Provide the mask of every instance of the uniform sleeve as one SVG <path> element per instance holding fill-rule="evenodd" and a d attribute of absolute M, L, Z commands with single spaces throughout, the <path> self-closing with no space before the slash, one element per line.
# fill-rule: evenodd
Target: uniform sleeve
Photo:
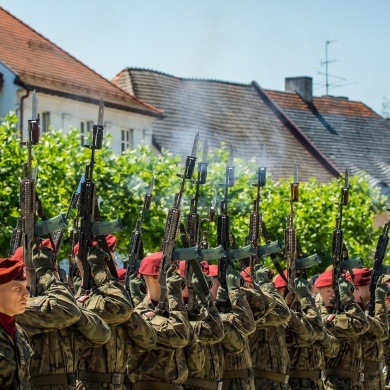
<path fill-rule="evenodd" d="M 275 290 L 271 290 L 267 289 L 266 291 L 269 291 L 275 299 L 275 305 L 269 312 L 266 316 L 260 319 L 257 323 L 257 328 L 259 329 L 269 327 L 273 327 L 285 324 L 289 322 L 291 317 L 291 313 L 287 305 L 284 300 Z"/>
<path fill-rule="evenodd" d="M 79 340 L 83 346 L 93 347 L 105 344 L 109 339 L 111 335 L 111 331 L 108 325 L 96 314 L 86 309 L 80 308 L 81 316 L 79 320 L 73 325 L 73 328 L 78 331 L 78 336 Z"/>
<path fill-rule="evenodd" d="M 317 341 L 321 346 L 325 357 L 328 358 L 334 358 L 338 355 L 340 343 L 339 342 L 325 327 L 324 330 L 324 338 L 321 340 L 317 340 Z"/>
<path fill-rule="evenodd" d="M 226 351 L 233 354 L 237 354 L 241 353 L 244 349 L 246 345 L 247 341 L 247 337 L 231 322 L 231 317 L 229 314 L 221 313 L 221 316 L 223 320 L 224 326 L 224 337 L 221 344 Z"/>
<path fill-rule="evenodd" d="M 275 298 L 269 292 L 263 291 L 260 288 L 256 289 L 242 288 L 246 295 L 246 298 L 251 309 L 256 322 L 262 318 L 267 314 L 274 308 L 275 304 Z"/>
<path fill-rule="evenodd" d="M 287 345 L 291 346 L 300 347 L 307 347 L 311 345 L 316 341 L 317 337 L 310 323 L 304 316 L 301 312 L 297 312 L 291 311 L 291 318 L 286 329 L 286 341 Z"/>
<path fill-rule="evenodd" d="M 344 312 L 333 314 L 329 314 L 322 301 L 319 307 L 322 319 L 324 324 L 331 333 L 339 340 L 343 340 L 363 334 L 369 329 L 369 323 L 362 309 L 355 303 L 351 303 L 344 308 Z"/>
<path fill-rule="evenodd" d="M 145 300 L 138 305 L 135 310 L 152 326 L 156 333 L 157 337 L 157 342 L 159 349 L 164 349 L 171 350 L 180 349 L 186 346 L 188 343 L 190 335 L 190 324 L 186 310 L 170 310 L 168 318 L 157 314 L 149 308 L 149 305 L 144 301 L 149 299 L 146 295 Z"/>
<path fill-rule="evenodd" d="M 370 326 L 368 331 L 365 333 L 365 337 L 370 340 L 376 341 L 378 340 L 383 341 L 389 338 L 389 329 L 388 314 L 384 303 L 375 303 L 375 317 L 367 317 Z"/>
<path fill-rule="evenodd" d="M 146 352 L 151 350 L 155 347 L 157 339 L 157 334 L 153 327 L 145 320 L 142 317 L 138 312 L 134 311 L 129 320 L 125 324 L 126 330 L 134 349 L 138 352 Z"/>
<path fill-rule="evenodd" d="M 241 289 L 234 289 L 229 292 L 229 297 L 231 304 L 232 311 L 226 314 L 226 321 L 229 321 L 231 325 L 237 328 L 241 332 L 245 335 L 248 335 L 252 333 L 256 330 L 256 324 L 254 320 L 253 314 L 247 301 L 245 292 Z"/>
<path fill-rule="evenodd" d="M 205 361 L 205 356 L 201 342 L 197 338 L 193 330 L 190 330 L 190 340 L 186 346 L 184 347 L 184 351 L 187 365 L 189 373 L 189 376 L 199 373 L 203 369 Z"/>
<path fill-rule="evenodd" d="M 26 310 L 23 314 L 18 315 L 16 318 L 17 323 L 25 330 L 29 337 L 39 333 L 48 332 L 60 328 L 64 328 L 70 326 L 79 320 L 81 314 L 74 297 L 69 291 L 66 286 L 53 275 L 51 271 L 47 271 L 40 279 L 39 283 L 43 287 L 44 291 L 43 295 L 37 297 L 29 298 Z"/>
<path fill-rule="evenodd" d="M 199 342 L 206 344 L 213 344 L 219 342 L 223 339 L 224 335 L 224 327 L 221 316 L 214 303 L 210 294 L 207 299 L 207 303 L 206 310 L 207 315 L 205 319 L 198 321 L 191 321 L 191 325 L 194 333 Z"/>
<path fill-rule="evenodd" d="M 99 315 L 108 325 L 113 326 L 121 324 L 129 319 L 133 310 L 130 298 L 124 286 L 115 278 L 113 278 L 108 272 L 105 278 L 101 280 L 101 285 L 94 287 L 91 292 L 87 300 L 83 302 L 83 297 L 79 297 L 79 304 Z"/>
<path fill-rule="evenodd" d="M 326 337 L 325 333 L 325 329 L 323 325 L 321 317 L 316 307 L 313 299 L 305 297 L 300 299 L 301 307 L 301 311 L 304 317 L 309 321 L 312 328 L 316 335 L 317 340 L 322 340 Z"/>

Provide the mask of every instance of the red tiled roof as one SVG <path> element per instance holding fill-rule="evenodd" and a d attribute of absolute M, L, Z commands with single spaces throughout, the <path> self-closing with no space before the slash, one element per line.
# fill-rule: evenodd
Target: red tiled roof
<path fill-rule="evenodd" d="M 98 101 L 103 98 L 105 105 L 153 116 L 162 116 L 162 111 L 129 94 L 85 65 L 53 43 L 0 7 L 0 60 L 17 74 L 17 83 L 49 93 L 64 95 L 70 98 L 74 96 L 84 101 Z"/>
<path fill-rule="evenodd" d="M 377 118 L 381 118 L 380 116 L 363 103 L 349 100 L 345 98 L 337 98 L 330 96 L 325 96 L 321 97 L 313 97 L 313 102 L 319 112 L 323 114 L 333 114 L 349 116 L 353 116 Z M 270 98 L 278 102 L 285 109 L 299 110 L 306 111 L 310 111 L 306 103 L 296 93 L 267 90 L 267 93 Z"/>

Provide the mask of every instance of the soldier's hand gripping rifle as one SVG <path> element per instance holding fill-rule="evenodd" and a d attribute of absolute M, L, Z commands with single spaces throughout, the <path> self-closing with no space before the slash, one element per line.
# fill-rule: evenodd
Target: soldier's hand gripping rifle
<path fill-rule="evenodd" d="M 374 262 L 373 269 L 369 283 L 370 299 L 368 307 L 368 314 L 373 317 L 375 313 L 375 291 L 378 279 L 384 273 L 382 268 L 383 264 L 386 254 L 389 240 L 389 232 L 390 220 L 384 225 L 383 230 L 378 239 L 374 257 Z"/>
<path fill-rule="evenodd" d="M 211 222 L 214 222 L 215 218 L 215 210 L 217 198 L 216 199 L 217 195 L 215 189 L 214 190 L 212 203 L 209 209 L 209 213 L 208 218 L 204 218 L 203 217 L 202 222 L 206 222 L 207 224 L 206 228 L 203 230 L 202 235 L 202 239 L 200 244 L 200 248 L 203 249 L 209 249 L 210 245 L 209 242 L 209 238 L 210 228 Z"/>
<path fill-rule="evenodd" d="M 181 214 L 180 205 L 181 207 L 181 202 L 184 191 L 185 181 L 192 178 L 195 166 L 198 141 L 199 137 L 199 133 L 197 133 L 195 137 L 191 155 L 187 156 L 185 166 L 184 174 L 177 174 L 182 180 L 179 192 L 175 194 L 175 197 L 173 206 L 168 212 L 164 233 L 164 236 L 162 244 L 162 259 L 158 277 L 161 291 L 160 294 L 159 301 L 156 308 L 156 313 L 163 315 L 165 311 L 165 303 L 167 294 L 166 277 L 167 271 L 173 260 L 173 252 L 176 245 L 176 240 Z"/>
<path fill-rule="evenodd" d="M 347 168 L 345 171 L 345 180 L 344 185 L 341 190 L 341 196 L 340 201 L 335 203 L 338 205 L 338 214 L 336 218 L 336 227 L 333 231 L 332 246 L 333 270 L 332 279 L 332 287 L 334 291 L 335 296 L 334 309 L 335 312 L 339 312 L 341 308 L 340 296 L 339 289 L 339 280 L 342 275 L 342 264 L 343 260 L 346 260 L 348 256 L 346 247 L 344 241 L 344 232 L 342 228 L 343 206 L 346 206 L 348 203 L 349 193 L 348 170 Z"/>
<path fill-rule="evenodd" d="M 136 272 L 137 264 L 137 260 L 142 260 L 143 255 L 142 246 L 142 224 L 145 212 L 145 211 L 150 209 L 154 184 L 154 177 L 152 177 L 149 187 L 144 197 L 144 201 L 140 217 L 137 220 L 136 225 L 132 233 L 129 246 L 128 255 L 128 261 L 125 278 L 125 287 L 130 294 L 130 279 L 132 275 Z"/>
<path fill-rule="evenodd" d="M 39 116 L 37 112 L 38 99 L 35 90 L 32 96 L 32 119 L 28 121 L 28 141 L 20 143 L 27 146 L 28 154 L 27 163 L 23 164 L 23 179 L 20 184 L 20 217 L 21 235 L 22 241 L 24 262 L 29 270 L 31 281 L 31 292 L 32 296 L 38 296 L 38 283 L 35 270 L 32 261 L 32 249 L 38 237 L 46 235 L 56 230 L 63 228 L 67 224 L 63 214 L 56 217 L 39 222 L 36 222 L 37 212 L 36 173 L 36 166 L 32 174 L 32 145 L 37 145 L 39 140 Z M 16 240 L 14 240 L 12 245 L 16 245 Z"/>
<path fill-rule="evenodd" d="M 288 283 L 287 287 L 292 297 L 291 307 L 295 307 L 297 304 L 297 295 L 295 290 L 295 286 L 294 282 L 296 278 L 296 261 L 298 256 L 297 245 L 297 236 L 296 229 L 294 226 L 294 202 L 298 202 L 299 198 L 298 167 L 296 161 L 294 164 L 294 182 L 290 186 L 290 198 L 286 200 L 290 203 L 290 212 L 287 218 L 287 224 L 286 228 L 284 232 L 285 250 L 285 254 L 287 270 L 287 279 Z"/>
<path fill-rule="evenodd" d="M 91 156 L 90 163 L 86 166 L 85 175 L 85 179 L 81 186 L 79 210 L 80 223 L 79 234 L 79 249 L 78 256 L 83 265 L 83 283 L 82 287 L 84 291 L 89 291 L 92 285 L 91 274 L 91 270 L 87 260 L 89 248 L 92 244 L 93 239 L 96 238 L 104 251 L 111 257 L 104 235 L 122 230 L 118 220 L 104 223 L 94 223 L 100 221 L 100 214 L 98 208 L 96 196 L 96 185 L 93 179 L 93 174 L 95 162 L 95 151 L 102 149 L 103 141 L 103 133 L 104 127 L 103 123 L 104 113 L 104 105 L 102 99 L 99 104 L 98 124 L 93 126 L 92 133 L 92 143 L 83 145 L 91 150 Z M 117 276 L 112 257 L 109 265 L 112 275 Z"/>
<path fill-rule="evenodd" d="M 266 182 L 266 163 L 265 165 L 266 153 L 265 146 L 263 146 L 263 154 L 262 158 L 263 160 L 261 166 L 258 167 L 257 172 L 257 182 L 253 184 L 257 189 L 256 198 L 253 204 L 253 210 L 250 215 L 249 234 L 246 240 L 251 244 L 252 250 L 252 255 L 250 258 L 249 267 L 252 278 L 254 274 L 254 265 L 259 262 L 259 253 L 258 248 L 260 244 L 262 216 L 260 212 L 260 188 L 265 186 Z"/>
<path fill-rule="evenodd" d="M 217 244 L 222 246 L 224 251 L 224 256 L 218 260 L 218 279 L 222 288 L 228 291 L 227 284 L 227 276 L 226 272 L 228 267 L 230 264 L 229 256 L 230 240 L 230 218 L 228 214 L 228 189 L 234 185 L 234 163 L 233 146 L 230 144 L 230 152 L 228 164 L 226 166 L 225 183 L 220 185 L 224 187 L 224 198 L 221 202 L 220 214 L 217 217 Z M 224 307 L 228 308 L 230 306 L 230 302 L 225 302 L 227 303 L 220 306 L 220 311 Z"/>

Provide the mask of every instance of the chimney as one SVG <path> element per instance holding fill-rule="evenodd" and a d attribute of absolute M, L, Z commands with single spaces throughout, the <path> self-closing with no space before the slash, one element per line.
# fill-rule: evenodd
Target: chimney
<path fill-rule="evenodd" d="M 285 92 L 288 92 L 297 93 L 307 102 L 311 102 L 312 100 L 312 84 L 313 82 L 311 77 L 288 77 L 290 78 L 285 78 Z"/>

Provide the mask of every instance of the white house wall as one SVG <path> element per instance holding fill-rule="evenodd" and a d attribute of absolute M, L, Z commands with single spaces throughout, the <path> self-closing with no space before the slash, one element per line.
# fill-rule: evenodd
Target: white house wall
<path fill-rule="evenodd" d="M 98 105 L 91 104 L 69 99 L 46 94 L 38 93 L 38 112 L 50 112 L 50 126 L 54 129 L 62 129 L 66 133 L 70 128 L 74 127 L 79 129 L 82 121 L 86 122 L 91 121 L 97 125 L 98 113 Z M 152 127 L 153 121 L 158 119 L 144 115 L 133 113 L 111 108 L 105 107 L 104 112 L 105 134 L 112 134 L 112 140 L 111 147 L 116 154 L 121 154 L 121 130 L 128 130 L 133 129 L 133 135 L 134 147 L 143 142 L 148 145 L 152 145 Z M 24 120 L 23 129 L 25 138 L 27 135 L 27 120 L 31 119 L 32 111 L 32 93 L 24 101 Z M 21 96 L 26 92 L 22 90 L 15 96 L 18 104 Z"/>
<path fill-rule="evenodd" d="M 15 73 L 0 61 L 0 71 L 3 75 L 3 86 L 0 90 L 0 117 L 3 118 L 11 111 L 16 112 L 18 107 L 18 101 L 15 100 L 16 94 L 19 87 L 14 84 L 15 77 Z"/>

